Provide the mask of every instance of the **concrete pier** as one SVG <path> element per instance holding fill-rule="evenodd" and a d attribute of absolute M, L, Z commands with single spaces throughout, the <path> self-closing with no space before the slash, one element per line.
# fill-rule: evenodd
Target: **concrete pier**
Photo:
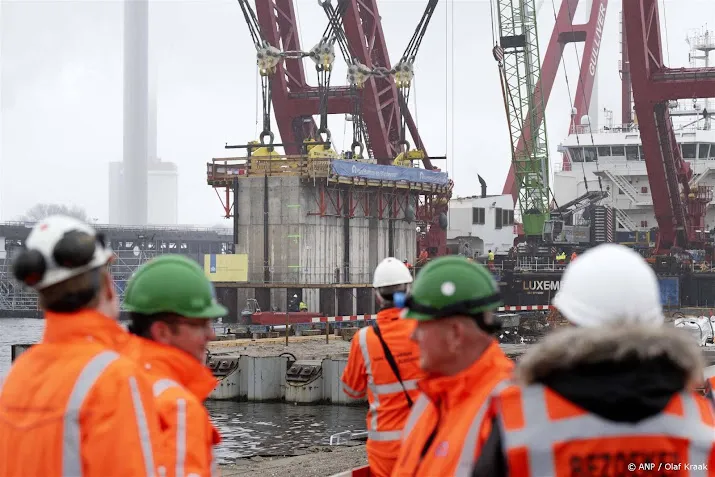
<path fill-rule="evenodd" d="M 404 211 L 393 211 L 394 218 L 378 219 L 380 188 L 364 189 L 350 197 L 342 190 L 323 186 L 296 176 L 279 175 L 245 177 L 240 180 L 236 201 L 239 205 L 237 244 L 235 253 L 248 255 L 248 283 L 294 284 L 287 288 L 271 287 L 239 288 L 237 294 L 238 303 L 245 303 L 247 298 L 256 298 L 262 310 L 270 310 L 272 305 L 286 311 L 290 299 L 295 295 L 309 306 L 309 310 L 319 311 L 329 316 L 374 313 L 374 301 L 363 285 L 371 283 L 373 271 L 381 259 L 391 255 L 414 261 L 416 257 L 416 223 L 404 220 Z M 338 284 L 358 284 L 355 288 L 325 288 L 301 287 L 301 284 L 319 285 Z M 411 206 L 416 208 L 416 195 Z"/>

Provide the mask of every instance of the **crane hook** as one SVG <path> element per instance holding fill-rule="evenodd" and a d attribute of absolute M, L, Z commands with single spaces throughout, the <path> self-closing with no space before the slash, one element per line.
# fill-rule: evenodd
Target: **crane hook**
<path fill-rule="evenodd" d="M 274 140 L 274 133 L 268 130 L 263 130 L 265 131 L 262 131 L 259 137 L 261 145 L 265 146 L 267 145 L 269 146 L 273 144 Z M 269 136 L 269 141 L 270 142 L 266 143 L 265 138 Z"/>
<path fill-rule="evenodd" d="M 351 145 L 351 150 L 353 159 L 355 159 L 359 157 L 361 158 L 363 153 L 363 147 L 362 143 L 358 141 L 354 141 Z M 355 152 L 358 151 L 359 149 L 359 152 Z"/>
<path fill-rule="evenodd" d="M 322 142 L 327 143 L 327 146 L 330 146 L 331 140 L 331 134 L 329 129 L 325 128 L 320 128 L 317 132 L 318 135 Z M 323 134 L 325 135 L 325 139 L 323 139 Z"/>

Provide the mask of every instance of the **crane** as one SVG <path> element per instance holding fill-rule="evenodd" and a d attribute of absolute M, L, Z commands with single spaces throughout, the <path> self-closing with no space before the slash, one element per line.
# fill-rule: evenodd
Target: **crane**
<path fill-rule="evenodd" d="M 583 51 L 590 52 L 581 56 L 579 75 L 575 95 L 572 99 L 572 124 L 587 113 L 591 100 L 598 65 L 604 25 L 609 0 L 599 0 L 592 3 L 588 22 L 581 24 L 575 23 L 574 17 L 581 0 L 563 0 L 557 12 L 554 5 L 553 12 L 555 23 L 544 57 L 539 78 L 534 89 L 543 97 L 544 108 L 548 103 L 559 68 L 563 61 L 566 48 L 569 43 L 574 44 L 574 52 L 578 53 L 574 43 L 584 43 Z M 514 169 L 512 164 L 503 189 L 503 193 L 512 195 L 516 204 L 518 198 L 519 190 L 515 182 Z M 517 143 L 519 149 L 523 141 L 528 141 L 531 134 L 531 124 L 525 124 Z M 534 125 L 539 125 L 543 119 L 537 110 L 533 120 Z M 562 167 L 572 167 L 565 154 Z M 536 9 L 537 14 L 544 2 L 540 2 Z M 532 117 L 531 112 L 526 115 Z"/>
<path fill-rule="evenodd" d="M 541 91 L 536 89 L 541 70 L 535 6 L 534 0 L 496 0 L 499 42 L 494 48 L 494 55 L 499 64 L 500 78 L 511 141 L 512 161 L 518 192 L 518 202 L 524 234 L 527 238 L 542 237 L 545 223 L 549 218 L 549 160 L 545 121 L 543 121 L 545 105 Z M 531 133 L 522 138 L 522 133 L 527 127 Z"/>
<path fill-rule="evenodd" d="M 692 172 L 689 164 L 684 160 L 677 144 L 668 106 L 669 100 L 715 97 L 715 68 L 684 68 L 672 69 L 664 66 L 660 29 L 658 0 L 629 0 L 623 2 L 623 15 L 629 70 L 642 144 L 658 228 L 658 235 L 655 254 L 660 255 L 681 249 L 707 248 L 707 235 L 704 220 L 707 205 L 712 199 L 712 188 L 704 186 L 690 187 Z"/>
<path fill-rule="evenodd" d="M 248 0 L 238 0 L 256 48 L 263 93 L 263 128 L 260 138 L 269 151 L 280 144 L 272 144 L 271 106 L 286 155 L 302 155 L 307 138 L 330 143 L 326 117 L 331 114 L 350 115 L 353 121 L 353 139 L 350 151 L 345 152 L 345 158 L 366 156 L 381 165 L 392 165 L 401 154 L 408 159 L 401 165 L 412 165 L 412 158 L 421 161 L 425 169 L 439 171 L 428 156 L 407 105 L 415 58 L 438 0 L 428 0 L 425 12 L 401 60 L 391 68 L 376 0 L 338 0 L 335 8 L 330 0 L 318 0 L 328 17 L 329 24 L 319 43 L 308 52 L 301 50 L 294 0 L 263 0 L 255 2 L 255 14 Z M 446 254 L 447 207 L 453 185 L 449 180 L 449 187 L 433 196 L 420 197 L 419 202 L 410 206 L 416 208 L 416 219 L 421 232 L 418 236 L 418 249 L 427 251 L 431 257 Z M 338 46 L 349 67 L 349 84 L 345 86 L 330 86 L 330 67 L 321 66 L 324 60 L 334 61 L 334 45 Z M 302 60 L 306 56 L 315 61 L 319 76 L 318 87 L 308 86 Z M 226 200 L 222 201 L 226 217 L 231 217 L 230 192 L 226 186 Z M 414 150 L 406 140 L 406 130 L 410 133 Z M 320 115 L 320 125 L 313 118 L 314 114 Z"/>

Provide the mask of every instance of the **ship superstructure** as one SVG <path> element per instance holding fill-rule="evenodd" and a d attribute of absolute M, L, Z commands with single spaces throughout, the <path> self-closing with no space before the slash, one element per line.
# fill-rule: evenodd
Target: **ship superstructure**
<path fill-rule="evenodd" d="M 565 203 L 590 191 L 601 190 L 608 192 L 610 196 L 602 202 L 616 209 L 616 231 L 648 231 L 657 227 L 650 181 L 648 177 L 638 120 L 631 107 L 630 114 L 622 117 L 632 119 L 628 124 L 614 125 L 612 112 L 604 110 L 606 124 L 598 129 L 590 127 L 591 121 L 587 115 L 572 123 L 571 132 L 558 148 L 564 153 L 563 163 L 554 166 L 553 193 L 557 204 Z M 715 186 L 715 133 L 710 116 L 714 106 L 713 101 L 706 99 L 693 99 L 669 102 L 669 114 L 673 121 L 675 138 L 683 158 L 690 166 L 693 172 L 690 182 L 691 187 L 704 186 Z M 698 31 L 689 36 L 691 67 L 711 66 L 710 54 L 715 48 L 715 33 L 707 31 Z M 711 200 L 707 206 L 705 229 L 712 230 L 715 226 L 715 201 Z"/>

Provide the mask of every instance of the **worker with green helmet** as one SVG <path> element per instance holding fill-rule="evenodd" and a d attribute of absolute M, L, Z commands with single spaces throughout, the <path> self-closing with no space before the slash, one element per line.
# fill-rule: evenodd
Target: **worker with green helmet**
<path fill-rule="evenodd" d="M 484 266 L 455 255 L 434 259 L 419 272 L 410 293 L 404 297 L 403 318 L 418 321 L 412 338 L 420 347 L 420 365 L 428 376 L 417 384 L 421 393 L 413 408 L 403 432 L 403 442 L 393 475 L 468 475 L 478 455 L 480 442 L 478 437 L 487 431 L 481 429 L 487 407 L 488 397 L 494 389 L 510 377 L 514 366 L 491 334 L 499 329 L 494 312 L 502 303 L 497 283 Z"/>
<path fill-rule="evenodd" d="M 202 268 L 194 261 L 181 255 L 167 254 L 158 257 L 141 266 L 130 280 L 125 291 L 124 306 L 131 314 L 130 332 L 140 337 L 133 341 L 130 354 L 147 369 L 153 382 L 154 396 L 161 420 L 163 451 L 161 466 L 178 475 L 212 475 L 213 460 L 213 446 L 220 442 L 220 435 L 211 423 L 203 402 L 217 385 L 217 381 L 205 364 L 207 343 L 215 338 L 212 320 L 227 314 L 228 310 L 216 301 L 213 285 L 206 277 Z"/>

